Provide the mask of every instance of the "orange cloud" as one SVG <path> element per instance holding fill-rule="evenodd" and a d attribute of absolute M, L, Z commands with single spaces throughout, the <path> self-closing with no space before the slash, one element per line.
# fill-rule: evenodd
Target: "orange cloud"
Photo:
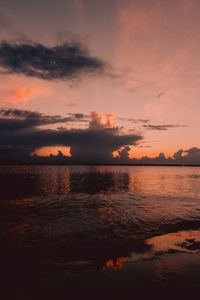
<path fill-rule="evenodd" d="M 89 125 L 89 128 L 92 129 L 97 129 L 110 128 L 114 128 L 116 127 L 116 123 L 114 118 L 114 114 L 110 113 L 104 113 L 102 117 L 98 112 L 94 111 L 93 110 L 90 114 L 90 118 L 91 118 Z"/>
<path fill-rule="evenodd" d="M 3 93 L 0 97 L 0 103 L 9 103 L 16 104 L 20 103 L 24 104 L 26 103 L 38 93 L 38 89 L 37 87 L 31 88 L 26 88 L 17 86 L 17 87 L 12 88 L 9 92 Z"/>
<path fill-rule="evenodd" d="M 32 80 L 25 78 L 18 77 L 15 75 L 9 75 L 2 78 L 1 76 L 0 85 L 0 104 L 3 105 L 7 105 L 26 104 L 31 100 L 37 97 L 38 97 L 51 94 L 53 90 L 52 89 L 49 85 L 40 83 L 39 80 Z"/>

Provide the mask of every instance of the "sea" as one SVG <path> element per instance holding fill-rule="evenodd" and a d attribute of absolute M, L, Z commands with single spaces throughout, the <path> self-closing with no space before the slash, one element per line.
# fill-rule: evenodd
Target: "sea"
<path fill-rule="evenodd" d="M 185 296 L 193 296 L 200 291 L 200 167 L 172 166 L 70 166 L 63 165 L 18 166 L 0 166 L 0 251 L 1 299 L 15 300 L 56 299 L 106 299 L 134 299 L 161 298 L 181 299 Z"/>

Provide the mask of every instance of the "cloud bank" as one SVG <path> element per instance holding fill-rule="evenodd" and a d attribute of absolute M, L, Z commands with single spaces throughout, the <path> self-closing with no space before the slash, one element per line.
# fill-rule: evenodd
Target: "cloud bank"
<path fill-rule="evenodd" d="M 200 165 L 200 148 L 196 147 L 192 147 L 192 148 L 184 150 L 181 149 L 176 152 L 171 156 L 173 157 L 166 157 L 164 153 L 160 153 L 157 157 L 151 158 L 147 156 L 145 156 L 139 159 L 135 158 L 130 159 L 129 156 L 130 147 L 124 147 L 123 149 L 118 151 L 118 157 L 115 158 L 115 163 L 124 164 L 128 164 L 155 165 Z"/>
<path fill-rule="evenodd" d="M 114 121 L 112 121 L 112 114 L 105 114 L 104 119 L 96 112 L 92 112 L 90 118 L 87 129 L 66 129 L 62 127 L 61 129 L 44 129 L 40 126 L 61 123 L 67 123 L 75 120 L 80 121 L 86 121 L 87 116 L 80 114 L 71 114 L 67 117 L 43 115 L 37 112 L 34 112 L 22 110 L 2 109 L 0 112 L 0 162 L 29 162 L 38 160 L 36 156 L 31 156 L 37 149 L 49 146 L 65 146 L 70 147 L 72 157 L 69 159 L 74 163 L 111 163 L 113 159 L 112 153 L 122 147 L 129 145 L 134 145 L 142 139 L 142 136 L 136 133 L 128 134 L 123 134 L 118 128 L 114 126 Z"/>
<path fill-rule="evenodd" d="M 56 115 L 45 115 L 41 113 L 24 110 L 16 109 L 0 109 L 0 130 L 2 131 L 9 130 L 14 130 L 12 131 L 16 132 L 19 130 L 32 129 L 36 127 L 44 125 L 48 125 L 60 123 L 77 122 L 86 122 L 88 117 L 88 116 L 81 114 L 73 114 L 69 113 L 67 117 L 63 117 Z M 7 132 L 9 135 L 9 131 Z"/>
<path fill-rule="evenodd" d="M 78 113 L 74 114 L 70 113 L 65 117 L 58 115 L 46 115 L 38 112 L 16 109 L 0 109 L 0 163 L 58 163 L 117 164 L 136 164 L 177 165 L 200 165 L 200 148 L 196 147 L 184 150 L 180 149 L 171 157 L 166 157 L 164 153 L 160 153 L 157 157 L 151 158 L 146 156 L 139 159 L 129 157 L 130 147 L 138 144 L 144 138 L 136 132 L 131 132 L 131 134 L 125 134 L 120 128 L 116 127 L 115 120 L 113 114 L 107 113 L 102 116 L 97 112 L 91 112 L 90 116 Z M 85 122 L 89 126 L 85 129 L 67 129 L 61 126 L 56 129 L 45 129 L 45 125 L 55 125 L 61 123 L 66 125 L 71 122 Z M 41 157 L 37 155 L 37 150 L 46 147 L 54 147 L 58 147 L 58 155 L 50 155 L 46 157 Z M 71 158 L 62 154 L 62 147 L 70 147 Z"/>

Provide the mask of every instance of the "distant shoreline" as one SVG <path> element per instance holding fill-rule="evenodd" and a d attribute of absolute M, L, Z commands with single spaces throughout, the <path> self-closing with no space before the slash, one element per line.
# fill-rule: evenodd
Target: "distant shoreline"
<path fill-rule="evenodd" d="M 68 164 L 62 163 L 0 163 L 0 166 L 140 166 L 138 167 L 145 166 L 152 166 L 159 167 L 163 166 L 168 167 L 200 167 L 200 165 L 188 165 L 170 164 L 107 164 L 89 163 L 91 164 L 87 163 Z"/>

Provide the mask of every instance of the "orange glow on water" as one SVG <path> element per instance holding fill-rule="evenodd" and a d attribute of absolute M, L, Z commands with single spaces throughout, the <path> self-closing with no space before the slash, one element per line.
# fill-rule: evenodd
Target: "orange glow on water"
<path fill-rule="evenodd" d="M 103 270 L 110 269 L 116 270 L 117 269 L 121 269 L 123 266 L 124 261 L 125 263 L 125 258 L 121 257 L 119 257 L 119 258 L 111 260 L 108 260 L 103 268 Z"/>
<path fill-rule="evenodd" d="M 196 247 L 189 249 L 186 247 L 190 246 L 190 242 L 195 244 L 199 245 L 200 240 L 200 232 L 197 230 L 189 230 L 187 231 L 183 231 L 172 233 L 166 234 L 161 236 L 157 236 L 149 239 L 146 242 L 146 244 L 154 246 L 153 247 L 154 251 L 166 251 L 170 249 L 187 252 L 195 252 L 199 251 L 199 246 L 196 249 Z"/>

